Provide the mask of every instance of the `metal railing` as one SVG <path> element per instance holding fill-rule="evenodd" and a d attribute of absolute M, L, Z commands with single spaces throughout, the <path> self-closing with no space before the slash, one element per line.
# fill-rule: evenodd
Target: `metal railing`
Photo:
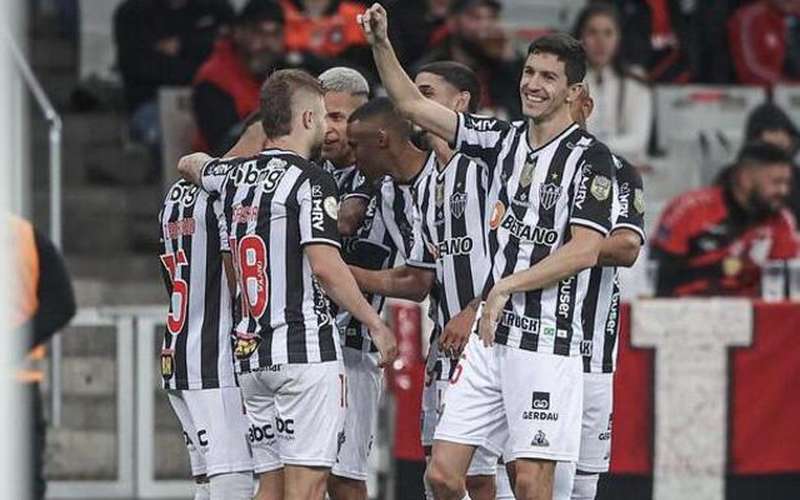
<path fill-rule="evenodd" d="M 32 94 L 39 108 L 49 125 L 49 171 L 50 181 L 49 206 L 50 238 L 57 248 L 61 248 L 62 242 L 62 169 L 61 162 L 62 120 L 34 73 L 21 49 L 8 30 L 4 28 L 2 35 L 14 62 L 24 82 Z M 51 397 L 52 423 L 56 426 L 60 426 L 62 414 L 61 398 L 62 392 L 61 364 L 62 356 L 62 344 L 59 336 L 55 336 L 51 343 Z"/>

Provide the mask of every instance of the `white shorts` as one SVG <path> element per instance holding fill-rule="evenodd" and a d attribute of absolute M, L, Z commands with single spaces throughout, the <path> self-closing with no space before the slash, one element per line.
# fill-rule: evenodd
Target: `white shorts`
<path fill-rule="evenodd" d="M 187 390 L 167 390 L 168 399 L 181 425 L 189 454 L 191 467 L 193 476 L 206 475 L 210 476 L 227 473 L 253 471 L 253 463 L 247 439 L 248 424 L 239 387 L 224 387 L 226 388 Z"/>
<path fill-rule="evenodd" d="M 378 353 L 370 353 L 346 347 L 342 349 L 345 371 L 345 389 L 346 401 L 344 431 L 338 442 L 338 455 L 330 473 L 337 476 L 366 482 L 368 473 L 368 458 L 372 447 L 377 421 L 378 407 L 382 389 L 383 371 L 378 365 L 379 359 Z"/>
<path fill-rule="evenodd" d="M 442 414 L 444 395 L 450 385 L 450 376 L 457 364 L 457 360 L 452 360 L 445 356 L 439 356 L 438 341 L 430 345 L 426 367 L 426 377 L 422 395 L 421 428 L 421 435 L 422 445 L 428 454 L 433 443 L 435 431 Z M 468 476 L 485 475 L 495 475 L 499 455 L 492 452 L 482 447 L 477 447 L 474 454 L 467 473 Z"/>
<path fill-rule="evenodd" d="M 275 365 L 267 369 L 240 375 L 240 384 L 250 423 L 250 438 L 256 474 L 277 470 L 286 465 L 331 467 L 336 460 L 337 444 L 344 422 L 344 372 L 342 362 L 338 360 L 320 363 Z"/>
<path fill-rule="evenodd" d="M 604 473 L 609 470 L 611 446 L 613 398 L 613 373 L 585 373 L 583 377 L 584 383 L 584 392 L 580 450 L 577 468 L 583 472 L 598 473 Z"/>
<path fill-rule="evenodd" d="M 582 360 L 579 356 L 569 357 L 533 352 L 496 344 L 486 349 L 479 337 L 472 335 L 451 381 L 451 387 L 445 392 L 443 414 L 435 433 L 435 439 L 483 447 L 498 455 L 502 453 L 507 461 L 523 458 L 533 458 L 557 461 L 577 461 L 579 452 L 581 412 L 583 395 Z"/>

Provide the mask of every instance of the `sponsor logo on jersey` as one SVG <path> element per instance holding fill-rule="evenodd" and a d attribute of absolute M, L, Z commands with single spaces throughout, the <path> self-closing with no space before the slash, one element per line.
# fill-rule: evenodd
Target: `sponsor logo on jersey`
<path fill-rule="evenodd" d="M 273 158 L 268 162 L 264 168 L 259 168 L 257 160 L 250 160 L 241 165 L 237 170 L 233 178 L 235 186 L 263 184 L 263 188 L 266 193 L 270 193 L 275 190 L 286 171 L 287 162 L 277 158 Z"/>
<path fill-rule="evenodd" d="M 629 205 L 630 189 L 630 185 L 627 181 L 619 185 L 619 192 L 617 197 L 618 201 L 620 207 L 618 217 L 621 218 L 625 218 L 629 217 L 630 203 Z"/>
<path fill-rule="evenodd" d="M 169 202 L 176 203 L 181 203 L 181 205 L 188 207 L 193 205 L 197 200 L 199 191 L 199 187 L 194 185 L 176 184 L 170 191 L 168 197 Z"/>
<path fill-rule="evenodd" d="M 585 357 L 591 357 L 593 350 L 593 340 L 582 340 L 580 346 L 580 354 Z"/>
<path fill-rule="evenodd" d="M 502 202 L 497 201 L 494 206 L 490 219 L 489 224 L 490 229 L 494 230 L 498 228 L 505 214 L 506 208 Z"/>
<path fill-rule="evenodd" d="M 249 429 L 249 439 L 251 443 L 260 443 L 265 439 L 269 442 L 275 439 L 274 425 L 268 423 L 261 426 L 251 425 Z"/>
<path fill-rule="evenodd" d="M 472 252 L 473 246 L 473 241 L 471 237 L 460 237 L 456 238 L 448 239 L 438 243 L 436 255 L 438 259 L 450 255 L 466 255 Z"/>
<path fill-rule="evenodd" d="M 477 131 L 486 131 L 493 130 L 497 124 L 499 120 L 488 118 L 480 118 L 472 116 L 467 116 L 466 118 L 465 125 L 469 128 L 473 129 Z"/>
<path fill-rule="evenodd" d="M 582 210 L 586 199 L 588 188 L 588 184 L 591 173 L 592 173 L 591 166 L 587 164 L 582 170 L 582 174 L 574 196 L 574 205 L 577 210 Z"/>
<path fill-rule="evenodd" d="M 208 434 L 207 430 L 203 429 L 199 429 L 197 433 L 197 441 L 200 446 L 204 448 L 208 446 L 209 445 Z"/>
<path fill-rule="evenodd" d="M 553 183 L 548 183 L 540 186 L 539 194 L 540 196 L 540 205 L 547 210 L 551 210 L 556 204 L 562 192 L 562 188 L 560 185 Z"/>
<path fill-rule="evenodd" d="M 509 211 L 506 215 L 501 224 L 502 228 L 507 230 L 515 237 L 520 240 L 526 241 L 530 241 L 537 244 L 547 245 L 551 245 L 555 244 L 558 238 L 558 232 L 553 229 L 546 228 L 539 226 L 533 227 L 517 219 L 513 212 Z"/>
<path fill-rule="evenodd" d="M 259 205 L 249 206 L 237 205 L 233 207 L 232 216 L 232 222 L 237 223 L 247 223 L 253 221 L 257 221 L 259 212 Z"/>
<path fill-rule="evenodd" d="M 525 316 L 519 316 L 508 310 L 503 310 L 500 321 L 500 325 L 510 328 L 516 328 L 524 332 L 534 333 L 535 334 L 539 332 L 539 321 L 538 319 Z"/>
<path fill-rule="evenodd" d="M 295 423 L 293 419 L 288 419 L 275 418 L 275 429 L 278 434 L 278 438 L 289 440 L 294 440 L 295 428 Z"/>
<path fill-rule="evenodd" d="M 167 239 L 174 239 L 185 236 L 194 235 L 196 228 L 196 224 L 195 219 L 190 217 L 185 219 L 169 222 L 165 226 L 164 232 Z"/>
<path fill-rule="evenodd" d="M 312 198 L 311 217 L 311 222 L 312 226 L 315 230 L 320 232 L 324 231 L 324 218 L 323 199 L 318 199 Z"/>
<path fill-rule="evenodd" d="M 611 193 L 612 181 L 607 177 L 600 175 L 596 175 L 592 181 L 590 189 L 591 194 L 599 201 L 603 201 L 607 199 Z"/>
<path fill-rule="evenodd" d="M 562 281 L 559 289 L 559 293 L 557 311 L 558 316 L 565 319 L 569 319 L 572 288 L 575 280 L 575 275 Z"/>
<path fill-rule="evenodd" d="M 460 218 L 463 216 L 467 202 L 467 193 L 458 193 L 458 192 L 451 195 L 450 200 L 450 208 L 452 213 L 456 218 Z"/>
<path fill-rule="evenodd" d="M 610 413 L 608 421 L 607 430 L 599 434 L 597 438 L 601 441 L 611 440 L 612 428 L 613 413 Z"/>
<path fill-rule="evenodd" d="M 534 391 L 532 397 L 532 410 L 523 411 L 522 416 L 523 420 L 556 421 L 559 419 L 559 414 L 551 410 L 550 392 L 542 392 Z"/>
<path fill-rule="evenodd" d="M 531 446 L 542 447 L 549 447 L 549 442 L 546 437 L 546 434 L 542 430 L 538 430 L 534 436 L 531 442 Z"/>
<path fill-rule="evenodd" d="M 532 398 L 532 409 L 537 410 L 549 410 L 550 406 L 550 392 L 542 392 L 534 391 Z"/>

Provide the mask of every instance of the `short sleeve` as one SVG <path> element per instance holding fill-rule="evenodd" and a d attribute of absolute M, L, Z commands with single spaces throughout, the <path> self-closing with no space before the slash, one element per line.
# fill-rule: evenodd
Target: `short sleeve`
<path fill-rule="evenodd" d="M 631 164 L 621 158 L 614 157 L 616 169 L 616 178 L 618 189 L 616 196 L 618 208 L 612 230 L 621 229 L 628 229 L 637 233 L 644 243 L 646 239 L 644 224 L 645 203 L 642 177 Z"/>
<path fill-rule="evenodd" d="M 770 259 L 782 259 L 786 260 L 798 257 L 798 241 L 794 217 L 789 211 L 784 209 L 775 217 L 773 225 L 773 242 L 770 254 Z"/>
<path fill-rule="evenodd" d="M 418 208 L 415 203 L 412 212 L 412 226 L 413 242 L 406 260 L 407 266 L 416 267 L 434 270 L 436 263 L 434 256 L 429 250 L 424 238 L 422 228 L 422 217 Z"/>
<path fill-rule="evenodd" d="M 213 200 L 212 205 L 213 211 L 217 219 L 218 229 L 219 233 L 220 249 L 223 252 L 230 252 L 229 234 L 226 220 L 225 220 L 223 204 L 221 200 L 218 198 Z"/>
<path fill-rule="evenodd" d="M 514 129 L 513 124 L 495 118 L 463 113 L 457 113 L 458 120 L 455 141 L 453 145 L 454 149 L 470 157 L 482 160 L 488 165 L 496 165 L 503 141 L 509 132 Z"/>
<path fill-rule="evenodd" d="M 201 185 L 202 189 L 211 195 L 221 196 L 224 189 L 224 185 L 229 173 L 236 167 L 237 163 L 216 158 L 206 163 L 201 170 Z"/>
<path fill-rule="evenodd" d="M 369 201 L 375 193 L 375 186 L 367 181 L 363 174 L 358 171 L 356 171 L 347 186 L 342 186 L 341 195 L 341 200 L 343 201 L 352 198 L 360 198 Z"/>
<path fill-rule="evenodd" d="M 340 238 L 337 226 L 338 212 L 338 200 L 336 183 L 331 175 L 320 170 L 311 174 L 298 188 L 297 201 L 300 208 L 299 213 L 300 245 L 320 243 L 341 247 Z"/>
<path fill-rule="evenodd" d="M 604 235 L 608 234 L 611 228 L 612 205 L 614 195 L 614 184 L 615 168 L 612 156 L 605 146 L 600 143 L 595 143 L 585 151 L 581 166 L 574 180 L 574 193 L 570 224 L 583 226 L 597 231 Z"/>

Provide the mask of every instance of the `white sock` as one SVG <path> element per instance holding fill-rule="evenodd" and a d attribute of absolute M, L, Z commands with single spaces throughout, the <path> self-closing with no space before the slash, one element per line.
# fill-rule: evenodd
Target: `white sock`
<path fill-rule="evenodd" d="M 573 489 L 573 481 L 576 474 L 576 462 L 557 462 L 555 469 L 553 491 L 553 500 L 570 500 Z"/>
<path fill-rule="evenodd" d="M 207 481 L 202 483 L 195 483 L 195 491 L 194 500 L 210 500 L 210 485 Z"/>
<path fill-rule="evenodd" d="M 252 500 L 253 484 L 254 480 L 251 472 L 236 472 L 216 475 L 209 478 L 210 486 L 210 500 Z"/>
<path fill-rule="evenodd" d="M 594 500 L 597 492 L 599 478 L 599 474 L 576 474 L 574 479 L 571 500 Z"/>

